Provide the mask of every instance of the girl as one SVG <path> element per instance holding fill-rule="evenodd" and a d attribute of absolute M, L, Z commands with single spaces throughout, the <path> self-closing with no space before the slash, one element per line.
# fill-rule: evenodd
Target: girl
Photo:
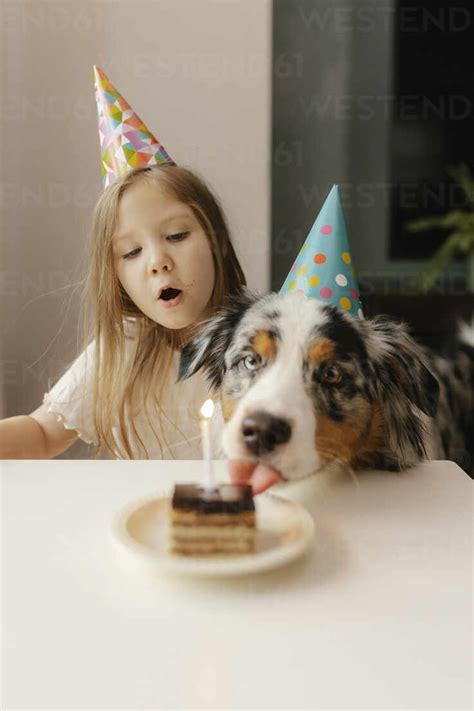
<path fill-rule="evenodd" d="M 199 373 L 186 381 L 176 383 L 180 347 L 190 338 L 202 322 L 222 306 L 231 294 L 245 284 L 245 279 L 231 243 L 226 222 L 217 200 L 201 180 L 184 168 L 165 164 L 139 169 L 118 180 L 103 193 L 95 209 L 91 239 L 90 270 L 86 281 L 85 350 L 45 397 L 42 405 L 28 416 L 11 417 L 0 422 L 0 458 L 53 458 L 70 447 L 78 437 L 96 445 L 96 454 L 105 453 L 115 458 L 200 458 L 199 409 L 208 395 L 203 376 Z"/>

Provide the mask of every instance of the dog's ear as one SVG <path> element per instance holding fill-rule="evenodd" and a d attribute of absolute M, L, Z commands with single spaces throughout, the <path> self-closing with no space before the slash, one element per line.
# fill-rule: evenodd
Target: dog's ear
<path fill-rule="evenodd" d="M 427 415 L 432 417 L 436 415 L 439 395 L 439 383 L 427 367 L 425 355 L 422 348 L 412 339 L 403 323 L 394 322 L 384 316 L 378 316 L 367 322 L 374 338 L 372 351 L 374 354 L 373 363 L 375 370 L 378 393 L 384 399 L 405 397 L 414 405 Z"/>
<path fill-rule="evenodd" d="M 178 377 L 178 381 L 189 378 L 205 365 L 206 374 L 215 387 L 220 386 L 224 372 L 224 356 L 232 335 L 232 322 L 228 317 L 227 311 L 223 311 L 205 323 L 199 333 L 190 341 L 184 347 L 181 352 Z"/>
<path fill-rule="evenodd" d="M 413 454 L 419 459 L 426 457 L 425 437 L 426 433 L 424 423 L 415 408 L 430 416 L 436 415 L 439 392 L 439 383 L 426 366 L 426 357 L 422 349 L 409 335 L 405 325 L 394 322 L 383 316 L 379 316 L 365 322 L 361 321 L 359 327 L 366 332 L 369 358 L 367 363 L 371 371 L 369 390 L 372 398 L 382 403 L 387 436 L 390 447 L 394 454 L 394 466 L 401 470 L 414 463 Z"/>
<path fill-rule="evenodd" d="M 188 378 L 201 368 L 205 367 L 206 377 L 214 387 L 220 387 L 225 370 L 225 354 L 230 344 L 236 328 L 243 315 L 259 297 L 248 289 L 243 290 L 230 296 L 228 306 L 217 313 L 215 317 L 206 322 L 198 334 L 182 348 L 179 368 L 178 381 Z"/>

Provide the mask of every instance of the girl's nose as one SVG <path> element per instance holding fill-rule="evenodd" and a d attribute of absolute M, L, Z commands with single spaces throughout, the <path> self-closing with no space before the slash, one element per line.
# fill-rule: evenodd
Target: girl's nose
<path fill-rule="evenodd" d="M 174 265 L 170 255 L 163 251 L 157 250 L 151 255 L 150 262 L 150 269 L 151 273 L 155 275 L 162 272 L 169 272 L 173 269 Z"/>

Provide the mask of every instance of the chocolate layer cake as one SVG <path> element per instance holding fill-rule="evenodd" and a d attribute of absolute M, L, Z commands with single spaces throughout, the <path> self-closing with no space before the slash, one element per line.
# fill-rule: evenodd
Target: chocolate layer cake
<path fill-rule="evenodd" d="M 174 490 L 171 513 L 171 552 L 185 555 L 234 554 L 248 553 L 254 551 L 255 527 L 255 508 L 252 495 L 252 488 L 248 485 L 238 485 L 222 484 L 209 489 L 193 484 L 177 484 Z"/>

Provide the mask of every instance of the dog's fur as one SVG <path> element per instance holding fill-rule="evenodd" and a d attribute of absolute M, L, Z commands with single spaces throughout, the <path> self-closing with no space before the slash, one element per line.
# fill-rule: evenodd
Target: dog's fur
<path fill-rule="evenodd" d="M 335 461 L 353 469 L 373 468 L 399 471 L 412 466 L 424 458 L 452 459 L 472 474 L 474 356 L 474 348 L 460 342 L 458 352 L 452 361 L 442 358 L 415 343 L 404 325 L 382 316 L 362 321 L 331 306 L 296 294 L 260 296 L 246 290 L 232 300 L 233 304 L 206 323 L 200 333 L 182 350 L 179 379 L 187 378 L 203 366 L 211 384 L 220 391 L 225 421 L 223 449 L 232 459 L 259 459 L 280 472 L 285 480 L 299 479 L 316 473 Z"/>

